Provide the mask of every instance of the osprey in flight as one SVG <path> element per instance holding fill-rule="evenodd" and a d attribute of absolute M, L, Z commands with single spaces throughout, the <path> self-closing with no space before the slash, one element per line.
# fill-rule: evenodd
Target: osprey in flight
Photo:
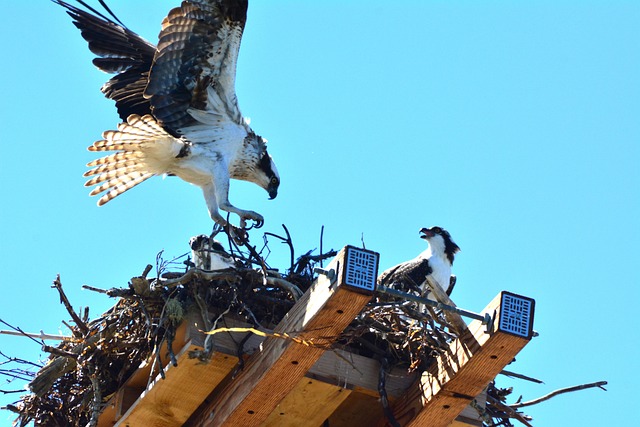
<path fill-rule="evenodd" d="M 218 224 L 228 225 L 219 210 L 240 215 L 242 227 L 246 220 L 253 220 L 259 228 L 265 222 L 259 213 L 234 207 L 228 200 L 230 178 L 253 182 L 266 190 L 272 200 L 276 197 L 280 179 L 275 165 L 267 151 L 266 140 L 254 132 L 240 113 L 235 91 L 236 62 L 246 20 L 247 0 L 199 0 L 183 1 L 180 7 L 172 9 L 162 23 L 157 47 L 123 26 L 102 0 L 100 0 L 111 19 L 79 0 L 90 12 L 80 9 L 61 0 L 52 0 L 65 8 L 96 57 L 93 62 L 100 70 L 115 74 L 101 89 L 107 98 L 114 100 L 122 122 L 117 129 L 104 132 L 103 139 L 89 147 L 89 151 L 114 152 L 89 163 L 87 186 L 95 186 L 90 195 L 103 194 L 98 202 L 99 207 L 154 175 L 174 175 L 202 189 L 211 218 Z"/>
<path fill-rule="evenodd" d="M 430 299 L 434 299 L 427 294 L 426 277 L 431 276 L 449 296 L 455 283 L 455 276 L 450 275 L 455 255 L 460 249 L 452 240 L 449 232 L 438 226 L 429 228 L 421 228 L 420 237 L 426 240 L 429 244 L 428 248 L 415 258 L 390 268 L 378 276 L 378 284 L 386 286 L 408 290 L 418 285 L 422 294 Z"/>

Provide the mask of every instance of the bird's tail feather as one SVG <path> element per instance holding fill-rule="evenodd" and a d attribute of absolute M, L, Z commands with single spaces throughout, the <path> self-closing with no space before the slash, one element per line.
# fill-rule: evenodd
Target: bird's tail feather
<path fill-rule="evenodd" d="M 165 138 L 169 136 L 160 126 L 151 115 L 140 116 L 132 115 L 127 118 L 127 122 L 119 124 L 117 130 L 111 130 L 103 133 L 103 139 L 96 142 L 87 149 L 91 151 L 117 151 L 116 153 L 105 156 L 88 163 L 87 167 L 93 167 L 83 175 L 90 178 L 85 184 L 85 186 L 99 185 L 90 192 L 91 197 L 105 192 L 98 201 L 98 206 L 102 205 L 155 175 L 150 169 L 145 159 L 145 148 L 157 138 Z"/>

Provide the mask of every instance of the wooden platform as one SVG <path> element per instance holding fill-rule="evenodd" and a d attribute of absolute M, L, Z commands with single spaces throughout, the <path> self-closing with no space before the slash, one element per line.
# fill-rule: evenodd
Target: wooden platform
<path fill-rule="evenodd" d="M 173 366 L 163 359 L 165 379 L 158 376 L 148 384 L 152 366 L 142 366 L 112 398 L 100 417 L 99 426 L 151 426 L 322 426 L 326 419 L 331 427 L 387 425 L 379 400 L 378 389 L 379 362 L 340 350 L 325 350 L 363 308 L 371 298 L 371 294 L 355 291 L 344 283 L 344 249 L 327 268 L 337 271 L 337 279 L 333 281 L 321 275 L 273 332 L 295 336 L 297 340 L 251 335 L 244 345 L 243 370 L 238 370 L 237 344 L 247 333 L 227 332 L 210 336 L 215 352 L 208 364 L 189 358 L 189 351 L 203 348 L 205 338 L 201 318 L 194 312 L 185 320 L 176 335 L 173 349 L 178 359 L 178 367 Z M 470 323 L 469 328 L 429 370 L 419 376 L 397 371 L 387 376 L 386 389 L 396 418 L 402 426 L 482 426 L 477 411 L 469 406 L 473 399 L 481 407 L 485 404 L 483 392 L 486 386 L 532 337 L 518 335 L 500 326 L 504 293 L 500 293 L 483 312 L 491 313 L 495 321 L 489 329 L 478 321 Z M 241 322 L 226 318 L 225 327 L 250 327 Z"/>

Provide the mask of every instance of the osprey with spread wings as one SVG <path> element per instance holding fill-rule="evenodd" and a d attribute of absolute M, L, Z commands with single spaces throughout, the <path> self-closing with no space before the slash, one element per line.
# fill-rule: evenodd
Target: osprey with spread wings
<path fill-rule="evenodd" d="M 80 9 L 61 0 L 52 0 L 65 8 L 97 57 L 92 61 L 100 70 L 116 74 L 101 89 L 107 98 L 114 100 L 122 122 L 117 129 L 104 132 L 103 139 L 89 147 L 90 151 L 115 152 L 89 163 L 87 186 L 95 186 L 90 195 L 103 194 L 97 204 L 102 205 L 154 175 L 173 175 L 202 188 L 211 219 L 223 226 L 228 223 L 218 210 L 239 214 L 242 226 L 248 220 L 253 220 L 259 228 L 263 223 L 263 217 L 255 212 L 237 208 L 228 201 L 229 178 L 253 182 L 266 190 L 272 200 L 276 197 L 280 179 L 275 165 L 267 151 L 266 140 L 254 132 L 240 113 L 235 92 L 236 63 L 248 7 L 247 0 L 199 0 L 183 1 L 180 7 L 172 9 L 163 21 L 156 47 L 121 24 L 104 3 L 100 1 L 113 20 L 79 0 L 90 12 Z"/>

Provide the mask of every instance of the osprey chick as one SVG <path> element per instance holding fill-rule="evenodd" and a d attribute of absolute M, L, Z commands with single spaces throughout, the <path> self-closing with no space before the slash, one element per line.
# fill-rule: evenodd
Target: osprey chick
<path fill-rule="evenodd" d="M 450 296 L 456 277 L 451 275 L 451 268 L 453 264 L 455 255 L 460 249 L 452 240 L 449 232 L 440 227 L 435 226 L 430 228 L 421 228 L 420 237 L 426 240 L 429 244 L 428 248 L 412 260 L 399 264 L 384 271 L 378 278 L 378 284 L 405 290 L 409 290 L 418 286 L 425 297 L 433 299 L 426 284 L 426 278 L 430 275 Z"/>
<path fill-rule="evenodd" d="M 259 213 L 234 207 L 228 200 L 230 178 L 256 183 L 267 191 L 271 199 L 276 197 L 280 179 L 275 165 L 267 151 L 266 140 L 255 133 L 240 113 L 235 91 L 236 64 L 248 6 L 247 0 L 194 0 L 182 2 L 181 6 L 172 9 L 162 22 L 158 45 L 154 45 L 123 26 L 101 0 L 111 19 L 79 1 L 93 13 L 80 9 L 61 0 L 52 0 L 66 9 L 94 54 L 99 56 L 92 61 L 100 70 L 116 74 L 101 89 L 107 98 L 114 100 L 122 122 L 116 130 L 103 132 L 103 139 L 94 143 L 88 150 L 115 152 L 89 163 L 87 186 L 97 185 L 89 195 L 103 194 L 98 203 L 99 207 L 154 175 L 174 175 L 201 188 L 211 217 L 217 224 L 228 225 L 219 209 L 240 215 L 242 226 L 246 220 L 253 220 L 259 228 L 265 221 Z"/>
<path fill-rule="evenodd" d="M 236 263 L 234 259 L 224 248 L 221 243 L 216 240 L 212 237 L 205 235 L 199 235 L 191 238 L 189 243 L 192 251 L 192 261 L 195 267 L 207 271 L 212 271 L 223 270 L 232 268 L 236 268 Z"/>

